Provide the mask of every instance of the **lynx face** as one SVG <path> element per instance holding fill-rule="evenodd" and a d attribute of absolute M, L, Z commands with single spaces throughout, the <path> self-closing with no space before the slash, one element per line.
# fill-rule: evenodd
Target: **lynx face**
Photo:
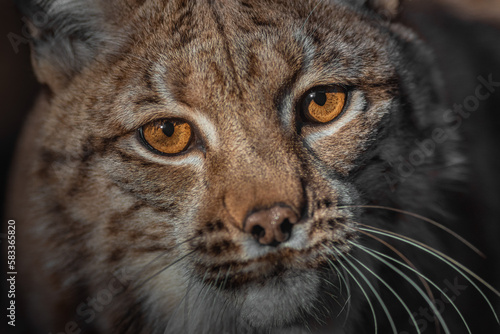
<path fill-rule="evenodd" d="M 393 165 L 396 156 L 411 151 L 425 129 L 437 125 L 441 118 L 428 111 L 439 109 L 431 76 L 422 78 L 418 74 L 431 66 L 429 54 L 409 30 L 378 16 L 393 11 L 392 1 L 363 5 L 352 1 L 112 1 L 54 1 L 41 7 L 48 15 L 46 26 L 32 26 L 34 37 L 47 39 L 34 44 L 34 64 L 38 77 L 47 86 L 24 133 L 24 166 L 29 166 L 16 185 L 21 197 L 27 196 L 29 210 L 17 210 L 26 226 L 23 254 L 26 270 L 40 269 L 41 274 L 26 285 L 44 302 L 46 326 L 62 326 L 73 318 L 83 328 L 119 332 L 260 332 L 316 326 L 335 318 L 347 303 L 344 265 L 367 257 L 356 245 L 372 245 L 360 231 L 360 226 L 390 226 L 390 230 L 398 233 L 399 221 L 366 212 L 359 205 L 376 204 L 416 209 L 413 197 L 429 192 L 420 203 L 429 212 L 437 196 L 431 191 L 436 185 L 417 172 L 393 194 L 381 174 Z M 91 317 L 81 305 L 86 296 L 96 295 L 114 273 L 123 270 L 130 274 L 126 291 L 115 296 L 101 314 Z M 427 161 L 428 166 L 448 164 L 458 157 L 452 139 Z M 350 292 L 355 308 L 365 305 L 364 290 L 355 288 Z M 458 178 L 458 166 L 439 178 Z M 40 312 L 41 302 L 32 302 L 32 312 Z M 374 261 L 365 261 L 366 268 L 378 268 Z"/>

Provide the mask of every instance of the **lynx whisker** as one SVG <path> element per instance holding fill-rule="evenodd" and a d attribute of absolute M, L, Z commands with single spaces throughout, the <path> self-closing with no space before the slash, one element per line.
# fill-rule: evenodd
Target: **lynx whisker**
<path fill-rule="evenodd" d="M 172 262 L 165 266 L 160 270 L 156 272 L 147 278 L 136 286 L 135 289 L 139 289 L 151 280 L 165 271 L 169 269 L 169 268 L 185 259 L 194 253 L 196 251 L 191 251 L 186 254 L 178 258 Z"/>
<path fill-rule="evenodd" d="M 333 270 L 339 279 L 339 283 L 338 287 L 339 295 L 343 295 L 343 291 L 345 283 L 343 277 L 339 277 L 341 276 L 339 270 L 330 262 L 332 261 L 328 261 L 328 263 L 329 267 Z M 347 287 L 346 288 L 347 290 Z"/>
<path fill-rule="evenodd" d="M 219 270 L 215 280 L 213 284 L 214 289 L 209 289 L 213 292 L 212 299 L 213 299 L 212 302 L 210 313 L 211 312 L 214 317 L 215 315 L 215 305 L 219 296 L 221 295 L 221 285 L 218 285 L 219 280 L 221 272 L 222 269 L 220 267 Z M 217 320 L 215 323 L 217 324 Z"/>
<path fill-rule="evenodd" d="M 169 327 L 172 320 L 176 317 L 177 313 L 181 308 L 184 304 L 185 309 L 189 309 L 188 305 L 189 301 L 189 294 L 193 287 L 194 286 L 192 278 L 188 278 L 188 285 L 186 291 L 186 292 L 181 300 L 180 300 L 175 309 L 172 313 L 172 315 L 168 321 L 163 332 L 165 334 L 169 333 Z M 184 327 L 186 327 L 188 318 L 184 318 Z"/>
<path fill-rule="evenodd" d="M 348 318 L 349 307 L 351 303 L 351 296 L 348 296 L 337 316 L 339 316 L 346 308 L 346 307 L 348 308 L 346 318 L 345 316 L 344 323 L 344 327 L 346 322 Z"/>
<path fill-rule="evenodd" d="M 446 334 L 450 334 L 451 333 L 449 329 L 441 315 L 434 304 L 417 284 L 410 278 L 400 270 L 391 264 L 384 260 L 385 261 L 384 263 L 382 260 L 378 260 L 385 264 L 395 272 L 398 274 L 414 287 L 414 289 L 422 296 L 434 313 L 439 320 Z M 349 242 L 357 247 L 361 247 L 360 246 L 353 242 Z"/>
<path fill-rule="evenodd" d="M 348 208 L 355 208 L 378 209 L 390 211 L 399 213 L 410 216 L 429 223 L 442 230 L 448 233 L 460 241 L 480 256 L 486 259 L 486 255 L 471 243 L 461 236 L 449 228 L 441 224 L 436 221 L 418 214 L 405 210 L 398 209 L 385 206 L 371 205 L 349 205 L 345 206 L 338 206 L 337 209 Z"/>
<path fill-rule="evenodd" d="M 377 274 L 367 266 L 358 259 L 353 256 L 350 254 L 347 255 L 358 263 L 364 268 L 381 282 L 396 298 L 399 301 L 410 317 L 411 320 L 417 330 L 418 333 L 421 334 L 420 328 L 418 326 L 415 318 L 407 305 L 402 299 L 398 293 L 384 280 Z M 353 243 L 351 244 L 355 245 L 357 244 Z"/>
<path fill-rule="evenodd" d="M 196 285 L 195 279 L 191 277 L 190 279 L 189 277 L 189 285 L 184 297 L 185 297 L 184 308 L 184 314 L 188 316 L 184 316 L 184 324 L 185 328 L 189 328 L 190 319 L 189 315 L 191 307 L 190 306 L 190 296 L 192 296 L 192 292 Z M 170 322 L 172 318 L 168 320 Z"/>
<path fill-rule="evenodd" d="M 213 282 L 214 288 L 215 292 L 216 291 L 220 290 L 220 285 L 218 286 L 219 279 L 221 274 L 221 270 L 223 269 L 219 268 L 215 281 Z"/>
<path fill-rule="evenodd" d="M 316 299 L 319 303 L 318 302 L 318 306 L 314 305 L 312 305 L 312 312 L 310 311 L 308 312 L 314 319 L 318 324 L 326 324 L 326 320 L 325 320 L 319 317 L 323 314 L 328 314 L 328 311 L 324 304 Z M 302 314 L 301 317 L 303 320 L 304 323 L 306 319 L 306 318 L 304 314 L 303 315 L 304 311 L 301 311 Z M 318 308 L 321 304 L 322 308 L 327 312 L 325 313 Z"/>
<path fill-rule="evenodd" d="M 448 302 L 452 305 L 455 310 L 460 317 L 464 324 L 467 329 L 468 333 L 471 334 L 471 331 L 465 318 L 451 298 L 435 283 L 430 279 L 426 276 L 403 262 L 392 257 L 377 251 L 361 245 L 357 244 L 357 247 L 379 260 L 383 257 L 400 265 L 420 276 L 433 286 L 440 294 L 446 298 Z M 380 261 L 383 263 L 385 262 Z"/>
<path fill-rule="evenodd" d="M 378 301 L 383 310 L 386 315 L 394 334 L 398 334 L 394 321 L 391 315 L 387 306 L 382 298 L 375 288 L 370 282 L 366 275 L 362 273 L 360 269 L 353 264 L 347 257 L 347 256 L 335 248 L 332 249 L 335 251 L 339 254 L 340 258 L 341 257 L 356 271 L 365 282 L 370 289 L 373 293 L 373 294 Z"/>
<path fill-rule="evenodd" d="M 339 286 L 334 285 L 338 289 L 340 297 L 345 295 L 342 290 L 342 286 L 345 285 L 346 289 L 347 296 L 345 298 L 343 305 L 339 302 L 341 301 L 336 298 L 335 299 L 340 308 L 340 309 L 336 316 L 337 318 L 347 309 L 346 313 L 344 318 L 343 327 L 345 327 L 347 320 L 348 320 L 351 308 L 351 292 L 349 284 L 347 280 L 344 276 L 345 270 L 343 275 L 335 264 L 327 257 L 325 256 L 327 262 L 329 267 L 335 272 L 337 277 L 339 277 Z M 333 285 L 331 282 L 327 282 L 331 285 Z"/>
<path fill-rule="evenodd" d="M 335 303 L 340 307 L 342 307 L 342 305 L 339 301 L 339 296 L 336 295 L 328 291 L 325 292 L 325 293 L 330 296 Z M 322 281 L 326 283 L 328 285 L 334 288 L 339 288 L 329 280 L 324 278 L 322 278 Z"/>
<path fill-rule="evenodd" d="M 374 329 L 375 333 L 373 334 L 378 334 L 378 325 L 375 310 L 371 301 L 368 295 L 363 287 L 353 274 L 342 262 L 337 259 L 337 262 L 354 281 L 357 284 L 365 298 L 366 299 L 371 311 L 373 319 L 374 325 Z M 324 246 L 325 248 L 335 256 L 331 249 L 330 249 L 326 246 Z"/>
<path fill-rule="evenodd" d="M 187 258 L 195 252 L 191 251 L 186 254 L 178 258 L 172 262 L 165 266 L 160 270 L 156 272 L 137 285 L 133 287 L 133 290 L 138 290 L 155 277 L 156 277 L 166 270 L 167 270 L 172 266 L 182 261 Z M 149 265 L 160 257 L 161 256 L 158 256 L 149 263 L 147 264 Z M 167 329 L 168 327 L 168 322 L 167 324 Z M 164 255 L 166 254 L 161 254 Z"/>
<path fill-rule="evenodd" d="M 226 272 L 225 278 L 222 285 L 222 289 L 225 289 L 226 286 L 229 278 L 232 267 L 232 265 L 230 265 Z"/>
<path fill-rule="evenodd" d="M 202 281 L 202 287 L 198 293 L 197 298 L 196 296 L 195 304 L 198 304 L 198 300 L 200 299 L 201 296 L 201 300 L 204 301 L 208 292 L 211 288 L 212 287 L 212 283 L 208 284 L 206 283 L 205 278 L 208 273 L 208 268 L 205 272 L 204 277 Z"/>
<path fill-rule="evenodd" d="M 337 316 L 340 316 L 347 306 L 347 310 L 345 320 L 345 322 L 348 318 L 351 306 L 351 292 L 350 287 L 345 277 L 344 276 L 337 267 L 330 259 L 326 258 L 328 263 L 329 267 L 336 272 L 337 277 L 339 277 L 339 292 L 341 297 L 343 295 L 342 286 L 345 285 L 347 295 L 343 305 L 338 305 L 342 307 Z"/>
<path fill-rule="evenodd" d="M 344 309 L 346 304 L 347 298 L 346 299 L 343 304 L 340 301 L 341 294 L 337 295 L 331 292 L 327 291 L 325 293 L 329 295 L 334 302 L 343 310 Z M 322 282 L 323 281 L 328 285 L 333 288 L 335 288 L 339 293 L 339 287 L 329 280 L 325 278 L 322 278 Z M 332 266 L 329 263 L 329 267 L 333 270 Z M 339 312 L 338 316 L 342 313 L 340 312 Z"/>
<path fill-rule="evenodd" d="M 225 309 L 229 306 L 229 300 L 227 299 L 223 299 L 223 301 L 216 318 L 216 323 L 218 322 L 220 317 L 225 313 Z M 218 294 L 219 293 L 220 295 L 220 291 L 224 290 L 227 284 L 230 274 L 232 267 L 232 265 L 230 265 L 226 272 L 224 280 L 221 286 L 219 286 Z"/>
<path fill-rule="evenodd" d="M 312 14 L 316 9 L 323 1 L 324 0 L 319 0 L 317 3 L 309 13 L 304 22 L 301 30 L 303 31 L 307 22 L 311 16 Z"/>
<path fill-rule="evenodd" d="M 206 269 L 203 276 L 202 281 L 202 286 L 200 290 L 201 291 L 198 291 L 197 295 L 193 302 L 193 305 L 197 305 L 198 303 L 198 301 L 203 291 L 207 286 L 205 282 L 205 279 L 208 274 L 209 269 Z M 188 308 L 187 315 L 187 319 L 191 319 L 192 317 L 191 313 L 192 309 L 193 308 Z M 189 290 L 188 292 L 190 292 Z"/>
<path fill-rule="evenodd" d="M 319 324 L 326 325 L 327 323 L 326 318 L 327 320 L 327 315 L 331 313 L 330 312 L 327 306 L 318 296 L 314 299 L 317 301 L 317 305 L 311 305 L 311 306 L 314 311 L 315 312 L 309 312 L 311 316 L 312 315 L 318 325 Z M 338 299 L 336 295 L 331 294 L 328 292 L 326 292 L 330 297 L 338 303 Z M 304 321 L 305 320 L 305 316 L 303 316 Z M 322 310 L 319 309 L 321 306 Z"/>
<path fill-rule="evenodd" d="M 179 248 L 183 245 L 193 240 L 199 236 L 193 236 L 179 243 L 178 243 L 171 247 L 166 250 L 167 251 L 162 252 L 147 263 L 143 265 L 139 271 L 137 272 L 144 272 L 146 268 L 150 266 L 159 259 L 168 255 L 173 251 Z"/>
<path fill-rule="evenodd" d="M 202 297 L 201 300 L 204 301 L 208 300 L 209 294 L 212 290 L 214 286 L 214 282 L 210 282 L 209 284 L 205 286 L 207 288 L 203 290 L 205 291 L 204 292 Z"/>
<path fill-rule="evenodd" d="M 223 301 L 218 313 L 215 319 L 215 323 L 218 323 L 219 319 L 221 319 L 221 317 L 225 312 L 225 311 L 229 304 L 229 300 L 227 299 L 223 299 Z M 224 290 L 227 284 L 232 266 L 230 265 L 227 271 L 223 282 L 221 286 L 219 287 L 218 294 L 220 294 L 222 290 Z"/>
<path fill-rule="evenodd" d="M 414 268 L 414 272 L 418 272 L 416 266 L 408 258 L 392 245 L 385 241 L 367 232 L 356 229 L 359 232 L 379 242 L 385 246 L 390 249 L 410 267 Z M 430 289 L 429 285 L 426 280 L 419 276 L 417 276 L 426 290 L 427 294 L 433 303 L 435 303 L 435 299 L 431 289 Z M 434 316 L 436 329 L 436 333 L 438 334 L 440 333 L 440 329 L 439 325 L 438 320 L 434 314 Z"/>
<path fill-rule="evenodd" d="M 381 229 L 362 224 L 358 224 L 364 226 L 359 229 L 366 231 L 386 236 L 395 239 L 413 246 L 424 251 L 440 260 L 448 265 L 460 274 L 480 293 L 482 297 L 488 305 L 498 323 L 500 324 L 498 317 L 490 301 L 484 293 L 470 277 L 463 272 L 465 271 L 481 283 L 493 293 L 500 297 L 500 293 L 492 286 L 483 279 L 466 267 L 457 261 L 445 254 L 433 248 L 414 239 Z"/>
<path fill-rule="evenodd" d="M 346 285 L 348 297 L 346 302 L 348 303 L 348 307 L 345 319 L 344 320 L 344 327 L 347 321 L 351 310 L 352 302 L 351 284 L 349 278 L 349 277 L 346 273 L 344 268 L 342 268 L 343 275 L 340 275 L 341 279 L 343 279 Z"/>

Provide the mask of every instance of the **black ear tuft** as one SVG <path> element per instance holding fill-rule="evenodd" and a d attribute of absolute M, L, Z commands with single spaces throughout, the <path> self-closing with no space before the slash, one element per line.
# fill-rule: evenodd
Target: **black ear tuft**
<path fill-rule="evenodd" d="M 54 90 L 67 84 L 69 80 L 91 62 L 103 48 L 107 41 L 112 39 L 104 17 L 104 13 L 101 8 L 101 0 L 15 0 L 17 5 L 29 22 L 29 29 L 32 36 L 32 60 L 35 71 L 40 82 L 48 84 Z"/>

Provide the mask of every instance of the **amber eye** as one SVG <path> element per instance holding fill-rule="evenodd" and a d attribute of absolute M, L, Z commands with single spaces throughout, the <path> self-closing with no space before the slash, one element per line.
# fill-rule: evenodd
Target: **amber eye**
<path fill-rule="evenodd" d="M 326 123 L 331 121 L 338 117 L 343 110 L 346 103 L 347 94 L 345 89 L 339 86 L 323 86 L 315 88 L 308 93 L 304 100 L 303 107 L 303 115 L 310 121 L 320 123 Z"/>
<path fill-rule="evenodd" d="M 180 153 L 187 149 L 192 139 L 192 130 L 190 125 L 184 121 L 176 120 L 163 119 L 161 120 L 154 121 L 140 128 L 139 132 L 143 140 L 148 146 L 154 150 L 167 155 Z"/>

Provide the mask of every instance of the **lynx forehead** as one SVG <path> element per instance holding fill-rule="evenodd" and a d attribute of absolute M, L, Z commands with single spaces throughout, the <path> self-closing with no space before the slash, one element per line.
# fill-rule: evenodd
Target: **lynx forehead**
<path fill-rule="evenodd" d="M 421 275 L 393 283 L 394 271 L 421 271 L 433 279 L 453 271 L 453 265 L 438 271 L 435 258 L 450 262 L 434 249 L 429 259 L 417 256 L 405 261 L 420 244 L 413 237 L 425 240 L 430 247 L 443 248 L 448 245 L 412 215 L 398 216 L 407 210 L 434 218 L 447 209 L 439 207 L 442 182 L 461 182 L 463 166 L 449 163 L 460 154 L 455 134 L 425 162 L 429 170 L 453 165 L 430 181 L 425 168 L 416 172 L 393 192 L 383 181 L 383 173 L 391 170 L 400 155 L 410 152 L 433 127 L 448 128 L 437 92 L 440 88 L 433 75 L 421 76 L 434 68 L 430 52 L 407 27 L 392 21 L 399 1 L 233 1 L 138 1 L 70 0 L 66 1 L 18 1 L 28 17 L 41 10 L 49 18 L 43 27 L 32 23 L 34 69 L 44 89 L 27 124 L 20 147 L 11 212 L 22 217 L 24 246 L 20 251 L 25 272 L 36 273 L 24 281 L 30 313 L 41 315 L 35 322 L 44 330 L 59 331 L 74 321 L 80 330 L 92 332 L 145 333 L 251 333 L 323 331 L 340 332 L 344 316 L 348 332 L 363 332 L 379 327 L 396 332 L 395 318 L 417 321 L 407 305 L 416 307 L 424 301 L 436 314 L 437 324 L 448 334 L 462 313 L 441 317 L 432 301 L 435 293 Z M 81 306 L 87 295 L 96 295 L 117 272 L 129 272 L 126 289 L 94 316 Z M 397 297 L 388 308 L 380 296 L 384 286 Z M 390 252 L 399 267 L 389 273 L 382 265 Z M 386 319 L 373 306 L 374 299 L 380 302 Z M 405 289 L 414 288 L 419 300 Z"/>

